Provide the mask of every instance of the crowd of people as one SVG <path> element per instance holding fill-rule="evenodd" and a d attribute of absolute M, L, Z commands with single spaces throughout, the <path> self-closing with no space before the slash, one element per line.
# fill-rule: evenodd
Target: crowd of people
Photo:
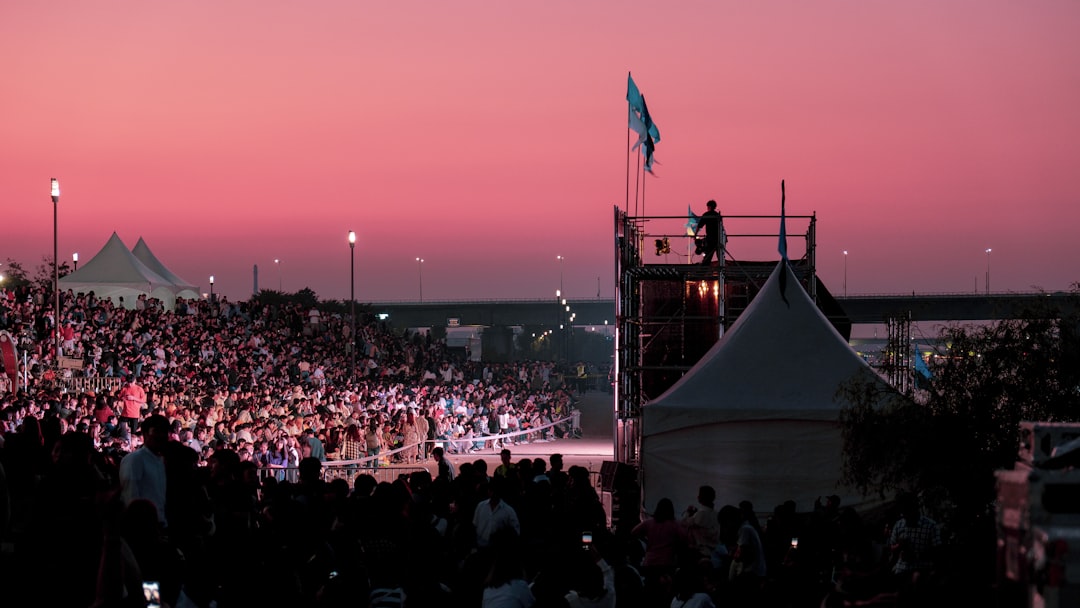
<path fill-rule="evenodd" d="M 204 464 L 216 443 L 236 450 L 242 459 L 295 468 L 308 449 L 303 434 L 311 432 L 319 459 L 338 457 L 360 435 L 362 457 L 434 440 L 445 441 L 452 452 L 466 452 L 485 446 L 484 436 L 544 427 L 533 439 L 549 438 L 570 432 L 569 425 L 547 426 L 567 416 L 572 407 L 572 390 L 552 363 L 485 365 L 456 358 L 442 342 L 424 339 L 417 333 L 406 339 L 374 321 L 361 324 L 354 340 L 351 323 L 336 315 L 314 315 L 298 305 L 260 306 L 256 302 L 180 301 L 175 311 L 165 311 L 158 301 L 140 297 L 133 311 L 87 295 L 63 294 L 59 342 L 62 357 L 76 360 L 81 370 L 66 368 L 56 376 L 52 302 L 42 290 L 29 290 L 21 296 L 7 291 L 0 300 L 0 330 L 8 328 L 27 361 L 19 366 L 29 381 L 20 398 L 9 392 L 0 403 L 4 431 L 11 431 L 27 417 L 44 418 L 49 409 L 64 427 L 89 432 L 98 449 L 130 451 L 138 420 L 154 411 L 168 417 L 179 440 L 197 450 Z M 81 377 L 115 379 L 114 390 L 57 392 Z M 431 443 L 394 456 L 405 463 L 422 460 Z"/>
<path fill-rule="evenodd" d="M 889 604 L 881 577 L 926 571 L 937 539 L 934 524 L 914 512 L 888 536 L 872 535 L 853 512 L 830 500 L 800 517 L 792 504 L 780 505 L 763 528 L 750 504 L 717 509 L 713 488 L 702 486 L 697 504 L 677 518 L 671 501 L 661 500 L 643 522 L 613 529 L 587 469 L 563 466 L 562 457 L 512 459 L 512 443 L 568 434 L 575 395 L 552 363 L 482 364 L 460 360 L 439 341 L 395 333 L 373 320 L 360 324 L 356 337 L 345 319 L 286 304 L 181 301 L 173 312 L 141 297 L 132 311 L 86 295 L 63 294 L 58 340 L 47 291 L 0 292 L 0 329 L 11 332 L 26 357 L 27 386 L 0 396 L 3 442 L 0 448 L 0 539 L 5 545 L 6 594 L 44 606 L 144 606 L 151 591 L 168 606 L 546 606 L 665 607 L 810 605 L 845 597 Z M 83 365 L 71 375 L 118 379 L 105 391 L 65 391 L 74 378 L 57 374 L 55 345 Z M 376 478 L 377 466 L 395 461 L 420 465 L 390 481 Z M 501 464 L 489 471 L 485 460 L 464 455 L 500 441 Z M 335 460 L 358 464 L 347 478 L 325 475 Z M 891 548 L 900 558 L 883 571 Z"/>

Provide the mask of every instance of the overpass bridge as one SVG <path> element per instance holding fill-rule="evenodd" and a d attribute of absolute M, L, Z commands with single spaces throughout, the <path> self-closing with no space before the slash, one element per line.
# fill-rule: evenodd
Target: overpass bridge
<path fill-rule="evenodd" d="M 876 324 L 910 313 L 911 321 L 971 321 L 1052 316 L 1075 311 L 1080 298 L 1065 292 L 1045 293 L 1025 293 L 955 294 L 899 294 L 857 295 L 835 298 L 852 324 Z M 494 326 L 529 325 L 554 327 L 565 317 L 565 308 L 554 299 L 528 300 L 445 301 L 423 302 L 376 302 L 368 305 L 375 314 L 387 314 L 386 321 L 396 328 L 448 326 L 452 324 Z M 615 324 L 615 304 L 613 299 L 592 298 L 588 299 L 567 299 L 567 304 L 576 315 L 575 326 Z"/>

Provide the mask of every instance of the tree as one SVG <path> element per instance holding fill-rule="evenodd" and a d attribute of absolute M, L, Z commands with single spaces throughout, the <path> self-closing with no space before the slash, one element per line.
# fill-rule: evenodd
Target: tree
<path fill-rule="evenodd" d="M 865 384 L 851 383 L 841 389 L 855 405 L 840 412 L 844 441 L 844 481 L 855 487 L 884 494 L 908 488 L 922 493 L 928 507 L 935 507 L 939 517 L 960 521 L 988 512 L 995 496 L 994 471 L 1012 467 L 1017 458 L 1021 420 L 1072 421 L 1080 419 L 1080 320 L 1075 307 L 1067 311 L 1029 311 L 1024 319 L 1005 320 L 982 326 L 951 326 L 943 329 L 939 341 L 946 346 L 931 363 L 932 379 L 921 400 L 894 400 L 879 406 Z"/>
<path fill-rule="evenodd" d="M 11 289 L 17 289 L 25 286 L 30 283 L 26 272 L 21 263 L 8 257 L 0 268 L 0 273 L 3 277 L 2 286 Z"/>
<path fill-rule="evenodd" d="M 298 303 L 305 308 L 314 307 L 319 301 L 318 296 L 313 290 L 308 287 L 306 287 L 295 293 L 294 301 Z"/>
<path fill-rule="evenodd" d="M 54 278 L 53 265 L 53 260 L 51 256 L 42 256 L 41 263 L 36 269 L 32 282 L 39 287 L 51 292 Z M 67 261 L 63 261 L 57 268 L 58 278 L 62 278 L 72 272 L 71 267 Z"/>

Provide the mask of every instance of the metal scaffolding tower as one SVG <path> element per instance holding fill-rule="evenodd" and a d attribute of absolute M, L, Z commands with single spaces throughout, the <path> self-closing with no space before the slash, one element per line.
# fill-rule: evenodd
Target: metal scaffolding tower
<path fill-rule="evenodd" d="M 777 260 L 755 261 L 738 260 L 731 251 L 742 251 L 740 243 L 767 238 L 778 239 L 780 231 L 762 232 L 753 230 L 754 224 L 779 227 L 780 216 L 724 216 L 722 220 L 727 246 L 721 248 L 716 261 L 706 266 L 695 262 L 695 244 L 692 232 L 686 229 L 687 216 L 629 216 L 616 206 L 614 217 L 616 259 L 615 457 L 618 462 L 637 465 L 640 457 L 642 409 L 676 382 L 715 344 L 753 299 L 777 264 Z M 789 262 L 799 281 L 816 302 L 818 290 L 815 268 L 816 216 L 787 216 L 790 225 L 806 224 L 806 232 L 800 235 L 789 230 L 790 240 L 805 239 L 804 255 Z"/>

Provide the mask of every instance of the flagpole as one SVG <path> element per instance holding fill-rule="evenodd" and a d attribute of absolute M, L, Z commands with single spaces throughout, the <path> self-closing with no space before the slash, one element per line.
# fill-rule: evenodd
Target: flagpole
<path fill-rule="evenodd" d="M 631 138 L 630 131 L 627 129 L 627 135 L 626 156 L 624 160 L 626 175 L 625 185 L 626 191 L 624 204 L 625 214 L 629 216 L 629 163 L 631 151 Z"/>
<path fill-rule="evenodd" d="M 645 216 L 645 185 L 649 182 L 645 177 L 645 173 L 643 169 L 642 174 L 642 215 Z"/>
<path fill-rule="evenodd" d="M 640 217 L 639 207 L 641 186 L 641 175 L 642 171 L 641 164 L 641 159 L 640 155 L 635 155 L 637 156 L 635 172 L 635 217 Z"/>

